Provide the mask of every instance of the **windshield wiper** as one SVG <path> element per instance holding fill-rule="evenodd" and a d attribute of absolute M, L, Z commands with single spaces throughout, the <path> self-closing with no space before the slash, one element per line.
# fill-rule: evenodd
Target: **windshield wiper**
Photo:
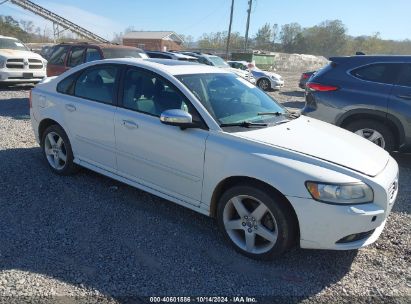
<path fill-rule="evenodd" d="M 248 128 L 253 127 L 261 127 L 268 126 L 268 124 L 266 123 L 257 123 L 246 121 L 241 121 L 243 122 L 228 123 L 224 123 L 220 124 L 220 127 L 231 127 L 236 126 Z"/>
<path fill-rule="evenodd" d="M 272 115 L 279 116 L 284 114 L 280 112 L 279 112 L 260 112 L 256 114 L 259 116 L 268 115 Z"/>
<path fill-rule="evenodd" d="M 281 116 L 282 115 L 291 118 L 297 118 L 301 116 L 302 115 L 298 112 L 288 112 L 284 113 L 280 112 L 260 112 L 256 114 L 260 116 L 267 115 Z"/>

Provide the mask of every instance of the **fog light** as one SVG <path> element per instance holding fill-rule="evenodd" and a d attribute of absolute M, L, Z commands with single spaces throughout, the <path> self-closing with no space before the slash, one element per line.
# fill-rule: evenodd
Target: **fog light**
<path fill-rule="evenodd" d="M 355 234 L 352 234 L 340 239 L 335 243 L 339 244 L 353 242 L 360 240 L 365 239 L 372 235 L 372 233 L 376 230 L 375 229 L 368 231 Z"/>

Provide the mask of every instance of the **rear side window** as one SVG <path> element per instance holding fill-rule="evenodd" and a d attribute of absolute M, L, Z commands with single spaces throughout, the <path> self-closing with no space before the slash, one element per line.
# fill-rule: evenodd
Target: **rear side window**
<path fill-rule="evenodd" d="M 88 62 L 102 59 L 102 58 L 99 51 L 95 48 L 88 48 L 86 52 L 86 58 L 85 62 Z"/>
<path fill-rule="evenodd" d="M 104 65 L 102 66 L 94 66 L 85 70 L 76 81 L 74 94 L 75 96 L 92 100 L 108 104 L 114 104 L 115 90 L 119 72 L 119 67 L 112 65 Z"/>
<path fill-rule="evenodd" d="M 358 68 L 352 71 L 351 70 L 351 75 L 357 78 L 368 81 L 380 83 L 393 84 L 397 82 L 399 74 L 400 69 L 400 65 L 395 63 L 376 63 L 378 64 L 373 64 Z"/>
<path fill-rule="evenodd" d="M 64 94 L 73 95 L 74 93 L 74 87 L 76 79 L 77 79 L 78 73 L 77 73 L 70 75 L 58 83 L 57 88 L 57 92 Z"/>
<path fill-rule="evenodd" d="M 399 82 L 399 85 L 409 87 L 411 87 L 411 64 L 405 64 L 403 68 Z"/>
<path fill-rule="evenodd" d="M 74 67 L 83 63 L 85 47 L 73 47 L 71 51 L 68 63 L 69 68 L 70 67 Z"/>
<path fill-rule="evenodd" d="M 53 51 L 48 62 L 48 64 L 59 65 L 64 65 L 65 59 L 67 54 L 69 50 L 69 46 L 57 46 Z"/>

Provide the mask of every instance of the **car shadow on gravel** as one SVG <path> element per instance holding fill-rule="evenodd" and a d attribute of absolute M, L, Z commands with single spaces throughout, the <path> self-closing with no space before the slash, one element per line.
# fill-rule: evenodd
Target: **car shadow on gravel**
<path fill-rule="evenodd" d="M 278 93 L 285 96 L 295 97 L 299 97 L 304 98 L 304 90 L 300 90 L 302 91 L 282 91 Z"/>
<path fill-rule="evenodd" d="M 25 120 L 30 119 L 29 102 L 28 98 L 11 98 L 7 99 L 0 99 L 0 116 L 6 117 L 10 117 L 17 120 Z"/>
<path fill-rule="evenodd" d="M 68 284 L 94 290 L 122 301 L 124 297 L 147 296 L 219 295 L 272 296 L 307 298 L 318 293 L 328 286 L 337 282 L 349 272 L 358 251 L 327 251 L 294 249 L 286 255 L 271 262 L 260 262 L 249 259 L 237 253 L 225 243 L 216 226 L 215 220 L 87 170 L 81 170 L 76 176 L 64 177 L 51 173 L 42 157 L 40 148 L 35 148 L 0 150 L 0 271 L 13 269 L 42 274 Z"/>

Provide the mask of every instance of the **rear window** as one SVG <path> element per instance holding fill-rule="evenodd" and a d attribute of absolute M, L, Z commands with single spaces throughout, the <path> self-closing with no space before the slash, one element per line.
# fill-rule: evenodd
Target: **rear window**
<path fill-rule="evenodd" d="M 357 78 L 364 80 L 373 82 L 391 84 L 395 84 L 398 79 L 400 68 L 400 64 L 392 63 L 377 63 L 355 69 L 350 72 L 350 74 Z"/>
<path fill-rule="evenodd" d="M 105 59 L 116 58 L 148 58 L 148 57 L 145 53 L 140 50 L 136 49 L 130 49 L 124 48 L 126 49 L 118 48 L 113 49 L 107 48 L 102 48 L 103 55 Z"/>

